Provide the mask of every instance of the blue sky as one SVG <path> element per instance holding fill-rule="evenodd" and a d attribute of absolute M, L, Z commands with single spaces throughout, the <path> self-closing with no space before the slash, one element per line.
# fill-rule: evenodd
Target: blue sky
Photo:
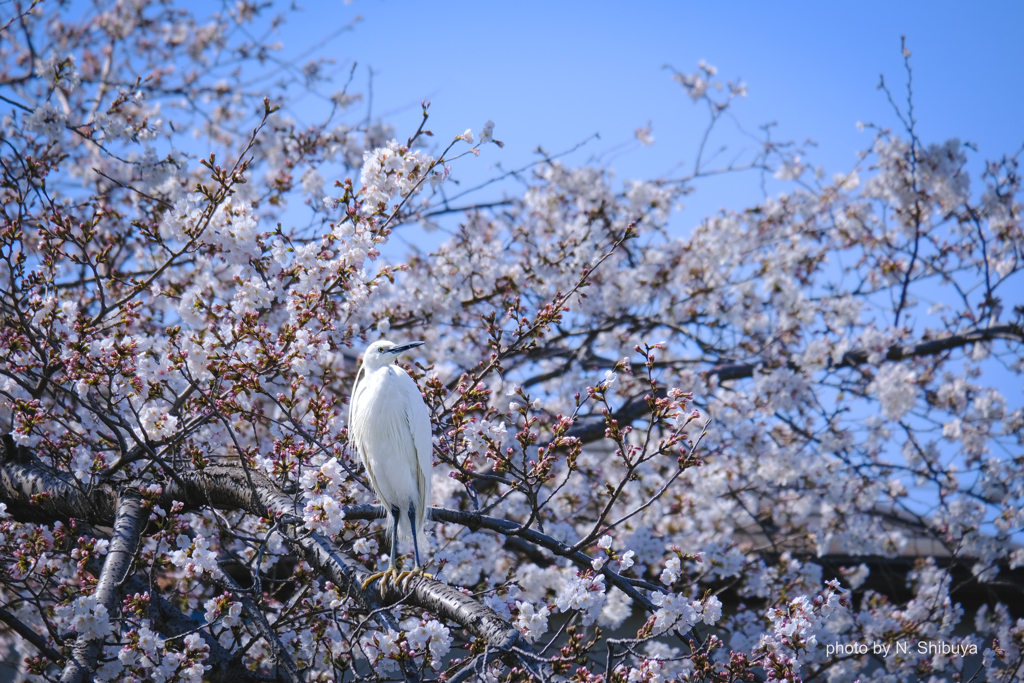
<path fill-rule="evenodd" d="M 597 162 L 615 168 L 617 180 L 655 178 L 690 168 L 709 117 L 705 108 L 694 104 L 663 64 L 691 74 L 701 58 L 716 67 L 722 81 L 744 80 L 750 94 L 732 107 L 737 123 L 751 132 L 772 121 L 774 140 L 814 141 L 804 159 L 832 174 L 849 171 L 872 140 L 871 131 L 858 131 L 858 121 L 897 129 L 901 123 L 878 85 L 882 73 L 899 105 L 905 108 L 907 76 L 899 42 L 905 34 L 910 53 L 918 137 L 927 144 L 957 137 L 978 147 L 970 165 L 975 181 L 985 159 L 1016 153 L 1024 144 L 1024 2 L 983 3 L 862 1 L 854 3 L 533 2 L 508 3 L 357 1 L 351 4 L 306 0 L 306 17 L 294 17 L 280 37 L 294 55 L 359 14 L 364 20 L 319 52 L 336 58 L 338 75 L 347 75 L 354 59 L 358 62 L 354 88 L 366 92 L 368 69 L 373 68 L 373 114 L 395 125 L 401 140 L 418 126 L 420 99 L 432 101 L 430 126 L 442 146 L 470 126 L 476 133 L 487 119 L 496 121 L 495 137 L 507 143 L 503 150 L 489 145 L 480 158 L 466 157 L 454 164 L 454 177 L 471 186 L 495 175 L 494 163 L 510 170 L 532 161 L 538 144 L 551 153 L 566 150 L 597 132 L 601 136 L 567 158 L 567 163 Z M 706 217 L 724 208 L 740 210 L 761 201 L 760 177 L 751 173 L 702 181 L 672 220 L 672 231 L 683 236 Z M 725 160 L 752 148 L 752 143 L 725 120 L 710 140 L 710 150 L 726 145 Z M 428 249 L 445 237 L 404 227 L 384 255 L 400 260 L 409 242 Z M 1020 379 L 995 373 L 997 387 L 1016 405 L 1020 396 Z M 643 147 L 635 139 L 633 130 L 651 123 L 655 144 Z M 292 112 L 313 122 L 313 110 L 298 105 Z M 935 502 L 926 492 L 922 505 Z"/>
<path fill-rule="evenodd" d="M 315 52 L 338 60 L 334 66 L 342 82 L 355 60 L 358 64 L 353 88 L 367 93 L 368 69 L 373 69 L 373 113 L 395 125 L 401 139 L 418 125 L 420 99 L 432 101 L 430 127 L 440 143 L 489 119 L 496 121 L 495 136 L 507 143 L 503 150 L 491 145 L 479 159 L 465 158 L 455 166 L 455 177 L 469 184 L 491 176 L 495 162 L 508 169 L 530 162 L 538 144 L 553 153 L 567 149 L 596 132 L 601 136 L 567 159 L 572 163 L 601 162 L 616 169 L 616 179 L 654 178 L 691 165 L 708 116 L 705 109 L 693 104 L 663 65 L 691 73 L 701 58 L 717 67 L 722 81 L 744 80 L 750 94 L 732 108 L 738 122 L 749 131 L 774 120 L 774 139 L 816 142 L 805 159 L 831 173 L 849 170 L 872 134 L 856 130 L 858 120 L 891 127 L 900 125 L 878 84 L 882 73 L 902 106 L 907 91 L 899 38 L 906 34 L 914 71 L 914 95 L 919 135 L 927 143 L 955 136 L 978 145 L 977 161 L 1019 151 L 1024 141 L 1024 3 L 882 2 L 835 3 L 549 2 L 484 3 L 357 0 L 350 4 L 326 0 L 307 0 L 282 31 L 283 57 L 299 54 L 360 14 L 362 21 Z M 759 180 L 751 174 L 703 182 L 672 223 L 682 235 L 705 216 L 723 208 L 741 209 L 760 199 Z M 725 121 L 710 143 L 712 150 L 727 145 L 723 160 L 752 148 L 752 143 Z M 646 147 L 635 142 L 633 130 L 651 122 L 656 143 Z M 301 118 L 316 120 L 310 97 L 292 109 Z"/>

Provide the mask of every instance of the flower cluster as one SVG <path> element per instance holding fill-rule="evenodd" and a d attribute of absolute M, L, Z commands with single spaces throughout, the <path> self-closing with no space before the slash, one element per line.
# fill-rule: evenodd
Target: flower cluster
<path fill-rule="evenodd" d="M 583 625 L 589 625 L 597 620 L 607 599 L 603 575 L 593 575 L 588 572 L 578 575 L 569 581 L 555 599 L 555 603 L 561 612 L 574 610 L 579 611 Z"/>
<path fill-rule="evenodd" d="M 203 536 L 197 534 L 193 539 L 184 534 L 179 534 L 176 539 L 177 549 L 172 552 L 169 559 L 174 565 L 183 569 L 186 577 L 200 577 L 204 571 L 214 573 L 218 570 L 217 561 L 217 554 L 210 547 L 209 541 Z"/>
<path fill-rule="evenodd" d="M 363 196 L 363 212 L 367 215 L 381 214 L 386 213 L 389 202 L 398 197 L 407 198 L 419 189 L 427 175 L 435 163 L 434 159 L 420 150 L 412 149 L 400 144 L 395 140 L 391 140 L 385 147 L 366 152 L 360 176 L 360 181 L 364 187 Z"/>

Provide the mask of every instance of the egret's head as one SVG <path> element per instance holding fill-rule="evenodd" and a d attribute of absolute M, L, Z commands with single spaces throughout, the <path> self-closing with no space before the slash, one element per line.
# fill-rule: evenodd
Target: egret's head
<path fill-rule="evenodd" d="M 410 349 L 423 345 L 425 343 L 420 341 L 399 345 L 387 340 L 382 340 L 374 342 L 368 346 L 363 355 L 363 364 L 366 369 L 372 371 L 390 364 L 394 362 L 401 353 Z"/>

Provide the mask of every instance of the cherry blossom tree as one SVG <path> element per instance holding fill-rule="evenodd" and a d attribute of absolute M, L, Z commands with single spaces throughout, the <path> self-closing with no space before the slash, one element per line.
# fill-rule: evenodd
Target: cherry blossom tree
<path fill-rule="evenodd" d="M 486 198 L 475 156 L 496 152 L 495 128 L 430 133 L 426 102 L 419 129 L 399 132 L 358 112 L 360 95 L 323 79 L 322 63 L 292 64 L 276 58 L 273 8 L 241 1 L 206 19 L 167 3 L 14 1 L 0 8 L 0 316 L 0 513 L 0 645 L 22 680 L 213 681 L 605 681 L 1016 680 L 1023 670 L 1024 411 L 1006 386 L 1020 387 L 1024 244 L 1017 155 L 1004 156 L 971 179 L 972 150 L 958 141 L 919 140 L 913 108 L 894 105 L 897 127 L 877 127 L 858 164 L 831 178 L 807 166 L 797 149 L 763 137 L 756 156 L 722 168 L 702 156 L 685 176 L 616 183 L 605 168 L 571 167 L 549 154 L 511 173 L 526 189 L 497 202 Z M 433 414 L 435 499 L 428 530 L 434 577 L 361 585 L 384 564 L 381 516 L 346 433 L 346 405 L 363 345 L 381 337 L 426 342 L 408 367 Z M 668 227 L 672 206 L 710 174 L 756 172 L 786 185 L 758 205 L 712 215 L 687 236 Z M 709 112 L 709 133 L 744 89 L 702 62 L 693 73 L 672 70 L 676 85 Z M 454 227 L 437 251 L 390 263 L 379 252 L 394 231 L 441 221 Z M 331 113 L 317 125 L 301 126 L 286 112 L 296 88 L 324 95 Z"/>

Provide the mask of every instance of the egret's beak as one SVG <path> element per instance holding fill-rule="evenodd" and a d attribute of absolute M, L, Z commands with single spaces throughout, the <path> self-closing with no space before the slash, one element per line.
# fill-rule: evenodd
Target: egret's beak
<path fill-rule="evenodd" d="M 403 345 L 394 347 L 386 352 L 388 353 L 396 355 L 407 350 L 418 347 L 426 343 L 422 341 L 418 341 Z"/>

